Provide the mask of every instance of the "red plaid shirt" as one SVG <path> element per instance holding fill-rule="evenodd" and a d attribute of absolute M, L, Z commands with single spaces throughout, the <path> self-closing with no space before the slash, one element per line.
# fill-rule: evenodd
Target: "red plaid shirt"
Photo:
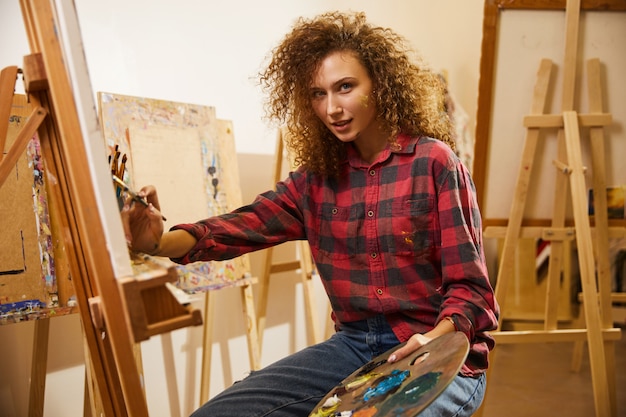
<path fill-rule="evenodd" d="M 183 263 L 205 260 L 223 260 L 292 240 L 308 239 L 317 269 L 330 299 L 335 321 L 342 322 L 362 320 L 383 313 L 402 343 L 416 333 L 425 333 L 446 317 L 452 317 L 457 330 L 464 332 L 470 341 L 470 353 L 462 371 L 467 376 L 483 372 L 488 366 L 488 353 L 495 341 L 485 332 L 496 329 L 499 311 L 488 277 L 483 250 L 481 219 L 475 196 L 475 189 L 469 173 L 450 149 L 440 141 L 427 138 L 411 138 L 402 135 L 398 137 L 399 148 L 393 151 L 389 145 L 372 164 L 365 164 L 351 146 L 338 178 L 330 180 L 310 173 L 301 167 L 275 186 L 276 190 L 259 195 L 254 202 L 231 213 L 207 219 L 194 224 L 177 225 L 172 229 L 185 229 L 199 241 L 184 258 L 173 260 Z"/>

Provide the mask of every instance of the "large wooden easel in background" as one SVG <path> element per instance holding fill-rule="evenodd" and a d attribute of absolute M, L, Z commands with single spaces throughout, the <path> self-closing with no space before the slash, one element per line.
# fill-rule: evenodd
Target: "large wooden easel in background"
<path fill-rule="evenodd" d="M 626 229 L 622 226 L 609 228 L 607 213 L 605 160 L 603 128 L 611 123 L 611 115 L 603 112 L 600 61 L 594 58 L 587 62 L 588 91 L 590 112 L 585 115 L 574 110 L 579 23 L 581 6 L 580 0 L 568 0 L 565 5 L 566 17 L 565 50 L 561 104 L 562 114 L 545 114 L 553 64 L 548 58 L 542 60 L 538 71 L 530 114 L 523 119 L 526 134 L 508 222 L 504 225 L 486 221 L 485 237 L 504 239 L 500 257 L 496 286 L 496 298 L 504 312 L 506 305 L 507 287 L 515 272 L 515 254 L 521 238 L 540 238 L 551 242 L 545 311 L 542 330 L 508 331 L 501 329 L 492 333 L 497 343 L 533 343 L 578 341 L 588 342 L 596 416 L 616 416 L 614 353 L 614 343 L 621 335 L 620 330 L 613 327 L 611 315 L 611 296 L 608 251 L 609 237 L 624 237 Z M 554 161 L 556 176 L 552 221 L 529 224 L 524 218 L 530 187 L 537 146 L 546 129 L 557 130 L 557 155 Z M 557 329 L 558 290 L 566 248 L 571 241 L 577 246 L 584 307 L 584 329 Z M 583 165 L 581 149 L 581 127 L 588 127 L 590 132 L 593 184 L 595 207 L 595 224 L 592 229 L 588 213 L 585 180 L 586 169 Z M 497 8 L 503 6 L 495 1 L 487 1 L 485 8 L 485 25 L 493 25 L 484 33 L 483 44 L 494 41 Z M 484 85 L 493 79 L 492 69 L 480 68 L 489 76 L 481 78 L 483 101 L 479 101 L 478 117 L 486 118 L 490 113 L 490 87 Z M 573 224 L 566 219 L 568 189 L 573 213 Z M 493 68 L 493 50 L 490 55 L 484 56 L 480 66 Z M 528 2 L 507 2 L 506 8 L 529 8 Z M 478 135 L 488 135 L 489 124 L 479 121 Z M 534 8 L 558 9 L 557 5 L 544 3 Z M 482 193 L 483 183 L 480 178 L 476 188 Z M 485 149 L 477 149 L 478 156 L 487 154 Z M 479 171 L 485 166 L 478 165 Z"/>
<path fill-rule="evenodd" d="M 36 131 L 41 142 L 42 155 L 49 184 L 49 200 L 57 215 L 78 304 L 87 353 L 88 388 L 93 402 L 85 414 L 112 416 L 149 416 L 139 369 L 134 354 L 134 344 L 153 336 L 184 327 L 203 323 L 200 312 L 179 304 L 166 285 L 177 280 L 176 270 L 156 264 L 144 264 L 141 273 L 134 273 L 128 251 L 118 249 L 125 246 L 119 216 L 106 217 L 117 210 L 101 211 L 102 205 L 115 205 L 109 171 L 104 156 L 100 164 L 92 158 L 94 149 L 104 151 L 83 53 L 76 13 L 72 2 L 45 0 L 21 0 L 21 7 L 31 51 L 24 59 L 23 70 L 25 89 L 33 110 L 18 137 L 0 163 L 0 179 L 4 179 Z M 17 67 L 7 67 L 2 72 L 2 90 L 0 94 L 0 121 L 7 121 L 18 71 Z M 31 415 L 43 414 L 43 387 L 38 387 L 31 397 Z M 35 335 L 47 341 L 47 322 L 42 322 Z M 0 144 L 4 152 L 6 129 L 3 123 L 0 127 Z M 97 189 L 110 190 L 110 196 L 97 194 Z M 114 231 L 104 225 L 113 221 Z M 33 409 L 33 404 L 41 406 L 41 410 Z"/>

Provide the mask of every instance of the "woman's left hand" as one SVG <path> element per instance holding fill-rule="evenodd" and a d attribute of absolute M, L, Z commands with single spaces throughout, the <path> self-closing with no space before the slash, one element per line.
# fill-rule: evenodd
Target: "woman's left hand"
<path fill-rule="evenodd" d="M 401 360 L 432 340 L 444 334 L 456 331 L 456 329 L 451 318 L 446 317 L 437 323 L 437 324 L 433 329 L 426 333 L 422 334 L 418 333 L 410 337 L 405 345 L 394 352 L 389 356 L 388 361 L 392 363 Z"/>
<path fill-rule="evenodd" d="M 418 333 L 413 335 L 407 342 L 404 346 L 396 350 L 393 354 L 389 356 L 388 361 L 391 363 L 396 362 L 404 358 L 432 340 L 434 339 Z"/>

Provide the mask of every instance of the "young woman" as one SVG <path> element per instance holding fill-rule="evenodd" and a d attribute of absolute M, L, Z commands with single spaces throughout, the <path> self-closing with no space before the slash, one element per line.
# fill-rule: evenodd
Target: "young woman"
<path fill-rule="evenodd" d="M 258 196 L 255 201 L 228 214 L 176 226 L 164 234 L 155 188 L 146 186 L 141 192 L 151 204 L 148 208 L 137 205 L 125 208 L 123 215 L 129 241 L 133 250 L 172 258 L 179 263 L 227 259 L 292 240 L 307 239 L 319 273 L 331 302 L 336 332 L 329 340 L 302 350 L 247 376 L 195 411 L 194 416 L 307 416 L 321 399 L 344 378 L 376 356 L 406 341 L 390 360 L 399 360 L 440 335 L 456 331 L 466 334 L 471 350 L 458 376 L 420 416 L 469 416 L 479 407 L 484 395 L 488 353 L 495 343 L 486 332 L 495 329 L 499 312 L 485 266 L 480 215 L 470 174 L 455 155 L 450 138 L 450 123 L 444 109 L 444 91 L 438 77 L 421 64 L 401 37 L 390 30 L 368 24 L 363 13 L 345 14 L 334 12 L 299 20 L 277 47 L 260 79 L 268 95 L 267 114 L 288 128 L 289 146 L 300 166 L 274 189 Z"/>

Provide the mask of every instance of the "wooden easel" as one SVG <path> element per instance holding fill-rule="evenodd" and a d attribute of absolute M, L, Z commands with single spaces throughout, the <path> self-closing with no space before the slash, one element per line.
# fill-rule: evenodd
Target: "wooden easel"
<path fill-rule="evenodd" d="M 88 81 L 86 66 L 80 44 L 64 38 L 68 34 L 80 37 L 75 11 L 71 2 L 58 2 L 56 8 L 52 0 L 22 0 L 20 4 L 31 51 L 24 59 L 23 69 L 25 89 L 33 110 L 17 139 L 0 163 L 0 185 L 30 139 L 37 132 L 40 139 L 46 173 L 51 180 L 49 200 L 58 214 L 82 323 L 89 362 L 87 366 L 92 377 L 94 396 L 97 392 L 98 416 L 149 416 L 140 377 L 134 357 L 133 343 L 176 329 L 202 323 L 200 312 L 180 305 L 165 284 L 178 278 L 175 269 L 156 265 L 148 266 L 151 272 L 134 275 L 128 257 L 127 275 L 120 275 L 113 260 L 107 255 L 112 250 L 99 208 L 103 203 L 95 191 L 98 180 L 109 176 L 103 154 L 102 164 L 89 160 L 93 145 L 88 135 L 99 131 L 91 90 L 81 91 L 78 83 Z M 3 123 L 8 120 L 7 108 L 11 105 L 18 67 L 8 67 L 3 70 L 0 97 L 0 143 L 4 152 L 6 129 Z M 112 186 L 109 204 L 113 204 L 113 190 Z M 48 334 L 45 328 L 39 335 Z"/>
<path fill-rule="evenodd" d="M 240 285 L 241 299 L 246 327 L 246 331 L 248 350 L 250 365 L 252 370 L 259 370 L 261 367 L 261 347 L 257 324 L 256 313 L 252 285 L 257 282 L 257 278 L 252 278 L 246 281 L 242 280 Z M 202 365 L 200 392 L 200 405 L 204 404 L 210 398 L 210 386 L 212 350 L 214 325 L 216 321 L 215 312 L 215 291 L 207 291 L 205 295 L 205 305 L 204 312 L 205 322 L 203 330 L 203 342 Z"/>
<path fill-rule="evenodd" d="M 543 330 L 531 331 L 500 331 L 492 333 L 497 343 L 557 342 L 586 340 L 588 344 L 596 413 L 598 417 L 616 415 L 613 342 L 621 336 L 619 328 L 613 328 L 610 307 L 610 287 L 608 273 L 608 240 L 610 234 L 624 234 L 624 228 L 609 229 L 607 214 L 603 127 L 611 123 L 611 115 L 602 112 L 601 103 L 600 63 L 597 59 L 589 60 L 587 68 L 590 114 L 580 114 L 574 110 L 574 100 L 580 0 L 568 0 L 566 6 L 566 40 L 564 66 L 564 76 L 561 114 L 545 114 L 552 62 L 546 59 L 541 62 L 533 95 L 531 114 L 523 119 L 527 132 L 507 227 L 490 226 L 485 229 L 485 236 L 504 238 L 495 291 L 497 299 L 503 311 L 506 303 L 507 285 L 514 272 L 515 254 L 520 238 L 535 237 L 550 241 L 552 246 L 550 258 Z M 550 225 L 523 226 L 524 214 L 538 141 L 542 129 L 558 129 L 558 153 L 554 163 L 557 175 L 552 221 Z M 566 241 L 573 241 L 577 244 L 583 297 L 585 305 L 585 328 L 563 330 L 557 329 L 558 288 Z M 595 227 L 593 231 L 587 212 L 585 175 L 580 146 L 580 127 L 590 127 L 592 145 L 593 183 L 595 202 Z M 568 188 L 570 193 L 573 216 L 573 225 L 566 224 L 566 205 Z"/>
<path fill-rule="evenodd" d="M 236 284 L 239 288 L 240 292 L 244 321 L 246 328 L 246 332 L 249 362 L 252 371 L 261 369 L 261 354 L 259 333 L 257 328 L 258 323 L 253 292 L 253 285 L 258 283 L 257 277 L 251 277 L 243 280 L 239 280 Z M 215 315 L 215 291 L 206 291 L 205 298 L 204 314 L 205 322 L 203 330 L 203 341 L 202 366 L 200 390 L 200 405 L 204 404 L 210 397 L 210 374 L 212 354 L 213 335 L 214 325 L 217 319 Z M 218 127 L 223 130 L 222 134 L 229 136 L 234 144 L 233 127 L 231 121 L 218 120 Z M 236 203 L 241 205 L 240 198 Z"/>
<path fill-rule="evenodd" d="M 33 236 L 28 234 L 38 232 L 35 228 L 29 230 L 28 225 L 39 227 L 39 232 L 50 230 L 50 235 L 57 236 L 59 232 L 53 211 L 48 210 L 45 201 L 46 188 L 43 180 L 33 191 L 32 175 L 21 175 L 37 168 L 36 155 L 26 156 L 38 147 L 26 137 L 31 133 L 20 129 L 27 120 L 32 111 L 25 95 L 13 95 L 11 108 L 9 101 L 11 97 L 3 92 L 11 92 L 21 74 L 17 67 L 8 67 L 0 72 L 0 130 L 0 163 L 4 158 L 4 150 L 8 145 L 11 149 L 7 154 L 8 161 L 2 166 L 3 173 L 0 179 L 2 195 L 3 215 L 8 217 L 3 223 L 3 227 L 7 228 L 7 223 L 16 223 L 24 240 L 22 250 L 24 269 L 18 272 L 14 280 L 3 280 L 3 296 L 11 298 L 17 294 L 30 298 L 28 294 L 34 294 L 29 284 L 39 284 L 37 294 L 43 298 L 36 298 L 47 306 L 28 312 L 20 312 L 13 322 L 10 316 L 3 316 L 5 323 L 20 322 L 26 317 L 26 322 L 34 321 L 28 407 L 30 417 L 43 416 L 50 322 L 51 318 L 77 313 L 77 308 L 66 305 L 72 291 L 71 281 L 68 276 L 62 245 L 57 241 L 52 241 L 48 247 L 45 242 L 47 236 Z M 48 271 L 54 259 L 55 282 L 53 286 L 41 279 Z M 33 203 L 33 193 L 40 198 L 36 212 L 29 211 Z M 50 249 L 44 263 L 37 253 L 43 248 Z M 11 252 L 10 239 L 1 250 Z M 29 189 L 25 189 L 17 177 L 27 184 L 30 180 Z M 20 151 L 20 147 L 30 147 L 29 151 Z M 14 214 L 7 207 L 20 212 Z M 15 201 L 6 205 L 8 198 Z M 31 223 L 23 220 L 30 216 Z M 12 233 L 11 229 L 2 233 Z M 17 147 L 13 147 L 13 143 L 18 143 Z M 22 160 L 14 163 L 17 158 Z M 44 239 L 41 243 L 37 239 Z"/>
<path fill-rule="evenodd" d="M 273 263 L 273 248 L 266 249 L 264 255 L 264 271 L 260 281 L 260 289 L 258 305 L 258 329 L 259 339 L 262 346 L 263 334 L 265 327 L 270 277 L 271 275 L 279 273 L 299 270 L 303 289 L 305 308 L 305 317 L 307 325 L 307 339 L 309 344 L 317 343 L 322 341 L 321 333 L 317 317 L 316 306 L 314 294 L 313 280 L 315 269 L 312 260 L 308 242 L 304 241 L 295 242 L 301 259 L 289 262 Z M 283 137 L 285 133 L 283 129 L 278 129 L 273 180 L 273 185 L 282 179 L 283 160 L 289 159 L 284 153 L 284 141 Z M 326 337 L 328 335 L 330 324 L 326 324 Z M 330 320 L 330 311 L 328 315 Z"/>
<path fill-rule="evenodd" d="M 99 92 L 97 101 L 104 139 L 112 153 L 111 162 L 112 171 L 120 170 L 114 152 L 127 158 L 125 166 L 128 172 L 116 175 L 123 178 L 136 188 L 151 181 L 158 188 L 161 205 L 168 214 L 171 224 L 183 222 L 191 218 L 199 218 L 233 210 L 242 204 L 239 178 L 237 174 L 234 129 L 231 121 L 216 118 L 214 107 L 142 97 L 137 97 L 107 92 Z M 217 274 L 215 281 L 202 277 L 203 271 L 195 279 L 197 269 L 193 264 L 190 268 L 177 266 L 182 277 L 180 289 L 175 291 L 185 303 L 204 295 L 204 321 L 201 350 L 202 362 L 200 369 L 200 392 L 198 405 L 202 405 L 209 399 L 214 328 L 220 321 L 220 315 L 215 315 L 216 291 L 235 289 L 240 292 L 242 304 L 243 322 L 246 333 L 250 370 L 260 369 L 260 359 L 253 294 L 253 286 L 259 279 L 250 276 L 247 255 L 224 263 L 214 262 L 209 268 Z M 172 188 L 170 184 L 182 184 L 189 180 L 189 176 L 208 171 L 204 168 L 200 170 L 189 153 L 197 154 L 204 145 L 218 156 L 219 164 L 213 173 L 219 186 L 220 196 L 217 202 L 216 195 L 198 188 L 190 193 L 207 193 L 196 198 L 196 204 L 185 204 L 183 208 L 174 203 L 180 199 L 180 187 Z M 174 351 L 171 334 L 164 334 L 160 336 L 162 344 L 167 385 L 172 417 L 179 415 L 180 400 L 177 387 Z M 137 132 L 138 126 L 147 123 L 154 135 L 179 129 L 188 132 L 173 139 L 176 144 L 191 142 L 193 145 L 182 146 L 174 157 L 169 150 L 176 145 L 171 142 L 173 136 L 160 137 L 158 142 L 151 140 L 146 146 L 144 134 Z M 164 185 L 162 173 L 154 175 L 153 167 L 178 165 L 183 164 L 193 167 L 191 171 L 177 169 L 167 173 L 168 182 Z M 173 264 L 168 258 L 154 258 L 166 264 Z M 200 181 L 207 182 L 212 180 L 198 176 Z M 185 291 L 196 293 L 191 298 Z M 117 132 L 125 132 L 123 137 L 117 136 Z M 220 271 L 229 271 L 222 276 Z M 216 131 L 207 131 L 213 127 Z"/>

